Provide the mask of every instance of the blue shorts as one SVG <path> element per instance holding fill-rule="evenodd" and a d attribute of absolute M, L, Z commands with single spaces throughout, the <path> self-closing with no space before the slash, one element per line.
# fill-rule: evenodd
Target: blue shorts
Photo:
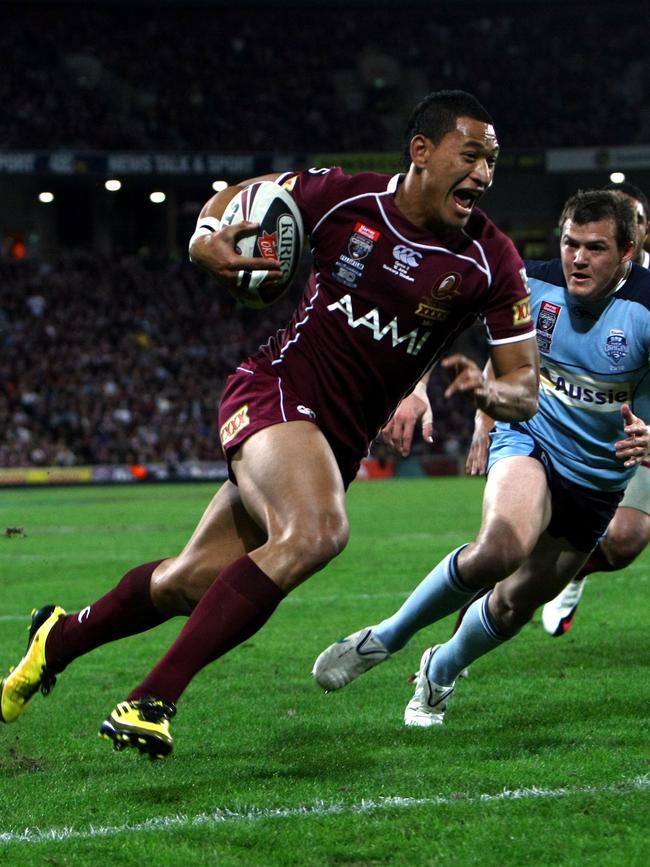
<path fill-rule="evenodd" d="M 490 434 L 490 445 L 488 461 L 488 473 L 493 465 L 501 459 L 514 456 L 527 456 L 538 460 L 544 467 L 551 496 L 552 514 L 546 532 L 556 538 L 565 538 L 575 549 L 588 553 L 592 551 L 609 524 L 624 494 L 624 490 L 606 492 L 580 485 L 567 479 L 554 465 L 550 454 L 539 445 L 532 435 L 515 423 L 506 428 L 502 426 Z"/>

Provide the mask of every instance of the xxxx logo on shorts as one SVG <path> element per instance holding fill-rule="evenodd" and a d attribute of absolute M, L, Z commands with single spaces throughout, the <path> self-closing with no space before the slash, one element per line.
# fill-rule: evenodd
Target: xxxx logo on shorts
<path fill-rule="evenodd" d="M 220 430 L 220 435 L 221 443 L 224 447 L 245 427 L 251 422 L 248 413 L 248 406 L 246 403 L 234 413 L 222 426 Z"/>

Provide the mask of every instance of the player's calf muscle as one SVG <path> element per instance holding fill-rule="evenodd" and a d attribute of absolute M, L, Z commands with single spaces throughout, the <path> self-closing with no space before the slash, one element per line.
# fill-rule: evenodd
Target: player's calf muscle
<path fill-rule="evenodd" d="M 490 599 L 490 611 L 498 629 L 507 635 L 522 627 L 531 620 L 538 605 L 510 593 L 508 588 L 498 584 Z"/>
<path fill-rule="evenodd" d="M 467 586 L 479 589 L 485 586 L 490 586 L 507 577 L 520 567 L 528 553 L 524 545 L 520 540 L 504 534 L 500 538 L 480 539 L 473 543 L 463 550 L 459 556 L 458 566 L 462 580 Z"/>

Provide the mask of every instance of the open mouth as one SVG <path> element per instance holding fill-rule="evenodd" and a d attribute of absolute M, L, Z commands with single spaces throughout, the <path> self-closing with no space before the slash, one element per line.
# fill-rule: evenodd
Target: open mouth
<path fill-rule="evenodd" d="M 457 206 L 462 210 L 468 214 L 471 213 L 473 206 L 480 197 L 481 193 L 477 190 L 463 188 L 459 188 L 453 191 L 453 198 Z"/>

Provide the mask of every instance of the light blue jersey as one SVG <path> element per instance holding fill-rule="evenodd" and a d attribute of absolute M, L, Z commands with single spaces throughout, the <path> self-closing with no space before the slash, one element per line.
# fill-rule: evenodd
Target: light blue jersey
<path fill-rule="evenodd" d="M 624 438 L 621 406 L 628 402 L 634 413 L 650 424 L 650 272 L 633 264 L 626 277 L 606 299 L 589 303 L 574 299 L 568 292 L 559 259 L 548 262 L 526 262 L 531 292 L 531 304 L 541 359 L 541 377 L 538 413 L 528 421 L 514 426 L 530 433 L 565 477 L 578 484 L 604 491 L 622 490 L 636 469 L 625 468 L 615 455 L 615 442 Z M 510 425 L 497 422 L 497 430 L 507 430 Z"/>

